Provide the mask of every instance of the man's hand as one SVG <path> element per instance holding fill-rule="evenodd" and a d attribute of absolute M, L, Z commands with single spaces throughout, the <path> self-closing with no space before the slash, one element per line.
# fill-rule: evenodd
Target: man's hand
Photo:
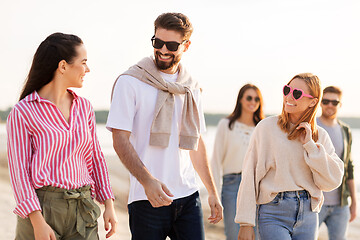
<path fill-rule="evenodd" d="M 209 195 L 208 200 L 209 205 L 211 210 L 211 215 L 208 219 L 210 223 L 215 224 L 219 222 L 222 218 L 223 208 L 217 196 L 213 194 L 214 195 Z"/>
<path fill-rule="evenodd" d="M 156 208 L 164 206 L 168 206 L 174 201 L 168 197 L 173 197 L 173 195 L 170 191 L 166 186 L 166 185 L 154 178 L 152 178 L 144 183 L 143 186 L 145 190 L 145 193 L 148 199 L 152 206 Z"/>
<path fill-rule="evenodd" d="M 122 162 L 130 172 L 140 183 L 144 187 L 145 193 L 149 201 L 153 207 L 158 207 L 171 205 L 172 201 L 168 196 L 173 197 L 172 193 L 169 190 L 164 184 L 153 177 L 146 167 L 142 162 L 139 157 L 129 140 L 131 133 L 127 131 L 121 130 L 113 129 L 113 140 L 114 148 L 119 157 Z"/>
<path fill-rule="evenodd" d="M 244 226 L 240 227 L 240 228 L 238 236 L 238 240 L 253 240 L 255 239 L 255 235 L 253 227 L 249 226 Z"/>

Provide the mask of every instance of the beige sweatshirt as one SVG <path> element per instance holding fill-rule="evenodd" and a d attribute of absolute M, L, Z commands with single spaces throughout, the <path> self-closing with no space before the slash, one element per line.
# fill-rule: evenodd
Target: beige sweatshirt
<path fill-rule="evenodd" d="M 228 128 L 229 123 L 229 119 L 223 118 L 218 123 L 216 136 L 214 144 L 213 153 L 211 160 L 211 167 L 215 183 L 219 194 L 221 193 L 221 188 L 222 176 L 227 174 L 236 173 L 240 173 L 242 169 L 243 160 L 248 147 L 251 135 L 255 127 L 249 126 L 239 122 L 235 121 L 231 130 Z"/>
<path fill-rule="evenodd" d="M 277 124 L 278 116 L 272 116 L 261 121 L 256 127 L 251 138 L 248 150 L 243 163 L 242 179 L 239 190 L 237 200 L 237 207 L 235 221 L 242 226 L 254 226 L 256 215 L 256 204 L 265 204 L 273 200 L 279 192 L 289 191 L 306 190 L 311 194 L 311 207 L 313 212 L 319 212 L 323 202 L 323 196 L 322 191 L 329 191 L 335 189 L 340 185 L 344 171 L 344 166 L 342 161 L 336 154 L 330 138 L 325 130 L 319 127 L 319 138 L 316 143 L 312 140 L 303 145 L 299 140 L 287 140 L 287 133 L 283 132 Z"/>

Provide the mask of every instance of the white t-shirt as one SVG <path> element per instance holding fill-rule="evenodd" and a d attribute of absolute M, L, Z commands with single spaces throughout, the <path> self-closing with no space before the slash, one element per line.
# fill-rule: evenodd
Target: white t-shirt
<path fill-rule="evenodd" d="M 184 95 L 175 95 L 174 112 L 173 112 L 171 132 L 168 147 L 149 146 L 150 131 L 154 116 L 154 111 L 157 98 L 158 89 L 155 88 L 129 75 L 121 75 L 114 88 L 113 96 L 106 126 L 108 130 L 117 129 L 125 130 L 131 132 L 130 141 L 141 160 L 151 174 L 160 181 L 164 183 L 174 196 L 172 199 L 176 199 L 188 196 L 192 194 L 198 190 L 196 179 L 196 173 L 193 167 L 188 150 L 183 150 L 179 148 L 179 133 L 181 125 L 181 118 L 184 99 Z M 128 203 L 140 200 L 147 200 L 143 186 L 137 180 L 134 176 L 130 174 L 130 189 Z M 200 90 L 194 90 L 193 93 L 200 117 L 200 133 L 206 132 L 205 121 L 201 101 L 201 94 Z M 165 81 L 174 82 L 176 81 L 178 74 L 167 74 L 159 72 Z"/>

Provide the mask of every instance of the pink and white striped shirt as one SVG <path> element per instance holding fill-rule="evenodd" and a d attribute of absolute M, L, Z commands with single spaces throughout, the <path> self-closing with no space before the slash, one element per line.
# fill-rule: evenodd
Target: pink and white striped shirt
<path fill-rule="evenodd" d="M 106 163 L 96 135 L 96 124 L 94 111 L 89 101 L 76 95 L 73 91 L 68 90 L 74 97 L 70 112 L 69 123 L 59 109 L 51 102 L 40 97 L 36 91 L 30 94 L 16 104 L 10 113 L 7 120 L 8 150 L 8 159 L 11 182 L 17 204 L 14 213 L 25 219 L 32 211 L 41 210 L 40 204 L 35 190 L 47 185 L 67 189 L 75 189 L 87 185 L 92 185 L 92 194 L 99 202 L 103 202 L 107 199 L 114 197 L 110 184 Z"/>

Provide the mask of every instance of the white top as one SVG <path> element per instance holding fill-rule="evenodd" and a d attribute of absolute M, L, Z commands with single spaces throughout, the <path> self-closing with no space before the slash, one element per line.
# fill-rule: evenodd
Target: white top
<path fill-rule="evenodd" d="M 319 212 L 323 202 L 323 196 L 322 191 L 329 191 L 336 188 L 341 184 L 344 171 L 344 166 L 343 162 L 336 154 L 330 138 L 326 131 L 318 126 L 318 140 L 316 143 L 312 140 L 304 144 L 297 140 L 290 140 L 287 138 L 288 134 L 281 130 L 277 124 L 278 116 L 273 116 L 262 120 L 256 126 L 250 141 L 248 149 L 244 159 L 242 177 L 237 199 L 237 207 L 235 221 L 242 226 L 255 226 L 256 204 L 265 204 L 273 200 L 279 192 L 290 191 L 307 190 L 311 196 L 311 207 L 313 212 Z"/>
<path fill-rule="evenodd" d="M 234 122 L 231 131 L 228 126 L 229 124 L 229 119 L 224 118 L 219 121 L 215 140 L 211 162 L 211 167 L 214 179 L 217 189 L 220 194 L 221 188 L 222 176 L 227 174 L 236 173 L 240 173 L 242 169 L 243 160 L 248 147 L 251 135 L 255 127 L 249 126 L 245 124 L 241 123 L 237 121 Z"/>
<path fill-rule="evenodd" d="M 173 113 L 171 134 L 168 147 L 150 146 L 149 144 L 151 124 L 154 118 L 154 111 L 157 98 L 158 89 L 155 88 L 137 79 L 128 75 L 123 75 L 119 77 L 114 89 L 113 97 L 108 117 L 106 126 L 110 131 L 114 128 L 129 131 L 131 132 L 130 140 L 139 157 L 150 173 L 157 179 L 165 184 L 174 196 L 172 199 L 176 199 L 188 196 L 199 190 L 196 179 L 196 173 L 193 167 L 188 150 L 179 149 L 179 135 L 181 124 L 181 117 L 184 100 L 184 95 L 175 95 L 174 111 Z M 143 186 L 137 180 L 134 176 L 130 174 L 130 189 L 128 203 L 140 200 L 147 200 Z M 204 116 L 201 101 L 201 94 L 200 90 L 194 90 L 193 93 L 200 117 L 200 134 L 206 131 Z M 165 81 L 175 82 L 177 78 L 178 74 L 167 74 L 160 72 Z"/>

